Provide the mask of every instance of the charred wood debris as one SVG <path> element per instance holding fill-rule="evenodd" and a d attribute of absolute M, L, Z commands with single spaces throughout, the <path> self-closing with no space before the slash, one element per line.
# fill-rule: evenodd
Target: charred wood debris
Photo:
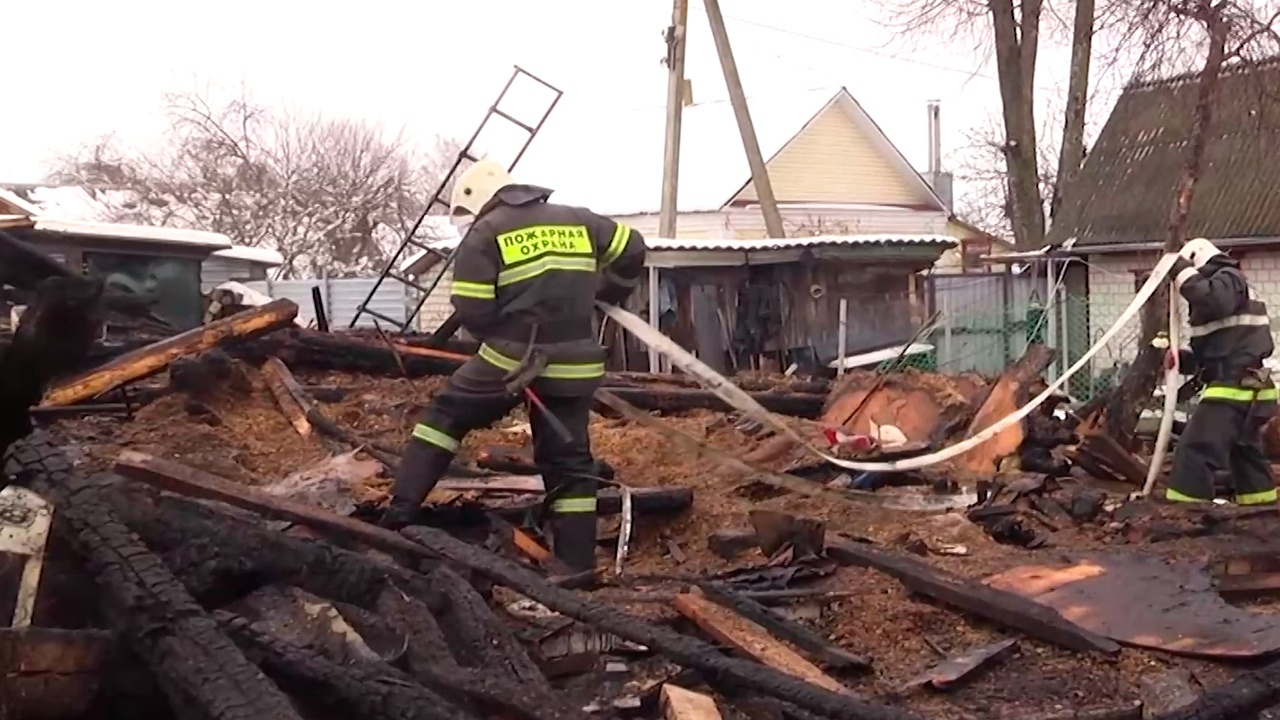
<path fill-rule="evenodd" d="M 378 332 L 321 332 L 296 326 L 297 307 L 285 299 L 235 312 L 188 332 L 101 343 L 98 323 L 114 310 L 95 283 L 57 271 L 19 244 L 0 238 L 7 285 L 26 289 L 29 310 L 0 351 L 0 437 L 6 449 L 7 490 L 0 494 L 0 545 L 38 526 L 16 497 L 32 490 L 54 520 L 36 577 L 35 623 L 0 630 L 0 718 L 170 717 L 233 720 L 296 718 L 795 718 L 1263 718 L 1280 699 L 1280 666 L 1224 664 L 1280 651 L 1257 641 L 1243 651 L 1221 639 L 1191 642 L 1172 625 L 1137 639 L 1044 589 L 1076 549 L 1155 553 L 1162 545 L 1224 537 L 1232 544 L 1264 534 L 1275 513 L 1226 509 L 1172 514 L 1150 502 L 1125 501 L 1145 476 L 1146 448 L 1098 432 L 1097 409 L 1069 409 L 1061 397 L 962 457 L 917 472 L 853 473 L 820 461 L 679 375 L 610 374 L 597 412 L 681 453 L 697 454 L 723 469 L 722 489 L 804 501 L 742 511 L 736 527 L 698 523 L 695 489 L 678 485 L 602 488 L 601 515 L 624 516 L 592 578 L 564 573 L 538 530 L 542 490 L 537 468 L 523 447 L 491 447 L 462 454 L 442 487 L 466 495 L 466 502 L 424 506 L 421 523 L 398 533 L 376 528 L 377 502 L 352 498 L 318 502 L 302 488 L 286 491 L 234 481 L 171 453 L 125 449 L 103 463 L 85 459 L 63 428 L 86 414 L 118 413 L 120 422 L 159 397 L 179 397 L 186 413 L 217 428 L 216 394 L 267 392 L 293 432 L 386 478 L 400 459 L 400 444 L 366 438 L 326 410 L 352 389 L 307 381 L 324 373 L 414 380 L 449 374 L 475 347 Z M 745 376 L 734 381 L 834 455 L 876 461 L 928 453 L 981 431 L 1039 393 L 1056 351 L 1035 345 L 997 379 L 904 371 L 855 371 L 838 380 Z M 955 624 L 994 633 L 987 642 L 944 648 L 920 631 L 934 655 L 919 657 L 914 673 L 884 670 L 876 657 L 890 648 L 844 643 L 823 619 L 855 611 L 873 576 L 901 584 L 903 604 L 937 609 Z M 1153 657 L 1123 693 L 1077 692 L 1074 702 L 1036 705 L 1033 688 L 996 693 L 990 701 L 947 704 L 976 681 L 1000 688 L 999 675 L 1048 652 L 1121 670 L 1127 656 Z M 1263 545 L 1247 555 L 1217 548 L 1202 592 L 1237 601 L 1280 589 L 1280 551 Z M 863 514 L 947 520 L 974 529 L 984 548 L 929 537 L 912 521 L 873 537 L 838 521 Z M 748 451 L 726 452 L 664 420 L 698 411 L 747 438 Z M 20 554 L 0 569 L 0 613 L 17 607 L 31 578 Z M 664 556 L 670 571 L 627 572 L 627 550 Z M 1104 617 L 1113 610 L 1085 589 L 1074 602 Z M 688 558 L 702 549 L 722 565 L 713 572 Z M 1001 564 L 978 562 L 992 548 L 1013 558 Z M 815 508 L 853 508 L 824 520 Z M 872 628 L 883 619 L 869 612 L 859 621 Z"/>

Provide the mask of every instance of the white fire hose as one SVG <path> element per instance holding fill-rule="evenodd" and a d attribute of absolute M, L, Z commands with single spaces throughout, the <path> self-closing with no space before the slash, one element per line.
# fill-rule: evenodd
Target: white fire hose
<path fill-rule="evenodd" d="M 960 455 L 989 440 L 1005 429 L 1020 421 L 1056 392 L 1118 333 L 1126 323 L 1134 318 L 1168 275 L 1178 255 L 1171 253 L 1163 256 L 1155 266 L 1150 276 L 1115 322 L 1097 341 L 1093 346 L 1044 391 L 1022 407 L 975 435 L 959 443 L 925 455 L 886 462 L 859 462 L 840 459 L 823 452 L 782 421 L 776 418 L 744 391 L 675 343 L 636 315 L 618 307 L 601 304 L 601 308 L 608 316 L 651 348 L 664 356 L 730 405 L 759 422 L 796 441 L 817 457 L 843 468 L 860 471 L 903 471 L 927 467 Z M 1172 412 L 1166 412 L 1166 417 L 1171 418 Z"/>
<path fill-rule="evenodd" d="M 1176 360 L 1171 367 L 1166 367 L 1163 412 L 1151 461 L 1143 488 L 1135 497 L 1144 497 L 1150 494 L 1162 469 L 1163 461 L 1171 438 L 1181 377 L 1180 365 Z M 1168 346 L 1166 352 L 1177 354 L 1179 346 L 1179 329 L 1180 321 L 1178 292 L 1172 288 L 1169 293 L 1169 317 Z"/>

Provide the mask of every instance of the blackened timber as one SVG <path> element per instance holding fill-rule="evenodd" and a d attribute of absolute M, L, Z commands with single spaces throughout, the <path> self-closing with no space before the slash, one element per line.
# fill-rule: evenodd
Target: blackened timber
<path fill-rule="evenodd" d="M 473 571 L 487 579 L 517 591 L 559 613 L 669 656 L 678 663 L 710 674 L 729 684 L 751 687 L 758 692 L 783 699 L 809 711 L 838 720 L 910 720 L 916 716 L 902 710 L 827 691 L 773 670 L 750 662 L 726 657 L 709 644 L 625 614 L 613 606 L 581 599 L 576 593 L 556 586 L 534 572 L 487 551 L 454 538 L 441 531 L 422 527 L 405 529 L 405 536 L 315 507 L 269 495 L 251 487 L 239 485 L 213 475 L 139 453 L 125 452 L 117 458 L 117 471 L 133 479 L 153 484 L 177 493 L 217 500 L 272 518 L 292 521 L 324 533 L 339 535 L 379 549 L 433 560 L 444 559 Z"/>
<path fill-rule="evenodd" d="M 467 359 L 468 355 L 453 351 L 400 345 L 393 349 L 377 338 L 365 337 L 356 333 L 336 332 L 325 333 L 301 328 L 288 328 L 254 340 L 238 343 L 227 351 L 240 357 L 260 362 L 272 356 L 278 357 L 291 367 L 301 369 L 335 371 L 396 377 L 406 374 L 413 377 L 451 374 Z"/>
<path fill-rule="evenodd" d="M 460 703 L 473 703 L 525 720 L 558 720 L 576 715 L 547 689 L 509 683 L 484 669 L 473 670 L 462 668 L 449 651 L 444 634 L 435 618 L 419 600 L 391 587 L 384 591 L 377 604 L 377 615 L 392 627 L 410 638 L 405 657 L 410 674 L 425 685 L 448 697 L 457 698 Z"/>
<path fill-rule="evenodd" d="M 453 657 L 431 610 L 444 611 L 449 599 L 433 579 L 394 564 L 379 562 L 365 555 L 277 532 L 251 521 L 180 496 L 163 496 L 142 487 L 119 487 L 110 492 L 112 503 L 126 523 L 163 557 L 166 563 L 202 603 L 219 607 L 266 585 L 291 585 L 318 596 L 374 612 L 396 630 L 412 637 L 407 657 L 412 674 L 429 687 L 460 702 L 469 700 L 531 720 L 553 720 L 566 716 L 545 691 L 501 681 L 487 672 L 464 671 Z M 527 656 L 523 647 L 508 650 Z"/>
<path fill-rule="evenodd" d="M 400 458 L 396 449 L 375 443 L 340 425 L 325 415 L 320 409 L 316 401 L 302 387 L 286 364 L 278 358 L 270 358 L 262 364 L 263 371 L 270 375 L 269 382 L 275 392 L 276 384 L 287 396 L 289 400 L 276 399 L 282 408 L 287 405 L 295 406 L 303 412 L 303 418 L 307 424 L 327 436 L 355 448 L 361 448 L 392 471 L 398 466 Z"/>
<path fill-rule="evenodd" d="M 59 382 L 50 388 L 42 404 L 46 406 L 68 405 L 91 399 L 105 392 L 162 371 L 175 359 L 209 350 L 234 340 L 252 337 L 275 330 L 293 322 L 299 308 L 291 301 L 282 299 L 232 315 L 116 357 L 99 367 Z"/>
<path fill-rule="evenodd" d="M 642 387 L 609 387 L 609 392 L 643 410 L 677 413 L 698 409 L 708 409 L 725 412 L 735 410 L 710 390 L 646 386 Z M 827 396 L 818 394 L 769 391 L 748 393 L 770 412 L 816 420 L 821 414 Z"/>
<path fill-rule="evenodd" d="M 445 635 L 453 654 L 462 665 L 487 672 L 509 680 L 515 684 L 546 690 L 551 689 L 546 679 L 509 629 L 503 626 L 477 591 L 461 577 L 442 565 L 431 573 L 432 586 L 448 599 L 440 618 Z"/>
<path fill-rule="evenodd" d="M 1229 720 L 1233 718 L 1251 718 L 1261 711 L 1280 703 L 1280 660 L 1263 667 L 1243 672 L 1227 683 L 1206 692 L 1194 703 L 1176 711 L 1158 716 L 1157 720 Z"/>
<path fill-rule="evenodd" d="M 221 512 L 208 505 L 177 496 L 163 496 L 139 487 L 115 488 L 108 494 L 118 516 L 165 560 L 166 564 L 202 604 L 220 606 L 270 584 L 290 585 L 319 596 L 372 610 L 384 589 L 392 582 L 416 597 L 428 600 L 439 596 L 423 576 L 390 563 L 380 563 L 358 553 L 271 530 L 247 519 Z"/>
<path fill-rule="evenodd" d="M 223 611 L 214 614 L 221 626 L 242 649 L 273 678 L 300 696 L 312 707 L 340 708 L 354 717 L 393 718 L 400 720 L 466 720 L 479 718 L 417 683 L 403 673 L 383 663 L 337 665 L 315 652 L 275 639 L 264 626 Z"/>
<path fill-rule="evenodd" d="M 708 581 L 697 585 L 710 600 L 733 610 L 746 619 L 757 624 L 777 636 L 789 642 L 814 659 L 831 668 L 869 670 L 873 661 L 868 657 L 855 655 L 835 645 L 800 623 L 776 612 L 754 600 L 716 582 Z"/>
<path fill-rule="evenodd" d="M 535 573 L 510 561 L 456 539 L 439 530 L 423 527 L 410 527 L 401 532 L 432 553 L 469 568 L 499 584 L 515 590 L 554 611 L 665 655 L 687 668 L 698 670 L 729 684 L 752 688 L 761 693 L 787 701 L 812 712 L 839 720 L 906 719 L 915 717 L 904 710 L 872 704 L 854 697 L 821 688 L 765 666 L 725 656 L 708 644 L 666 628 L 645 622 L 621 612 L 618 608 L 583 599 L 573 592 L 552 585 Z"/>
<path fill-rule="evenodd" d="M 171 702 L 198 709 L 202 716 L 214 720 L 254 720 L 299 718 L 286 697 L 232 643 L 155 554 L 119 520 L 102 496 L 102 488 L 72 474 L 70 462 L 46 434 L 39 432 L 11 447 L 8 466 L 17 478 L 52 500 L 57 508 L 55 526 L 85 559 L 88 570 L 103 592 L 109 612 L 122 625 L 124 637 L 137 656 L 144 661 Z"/>
<path fill-rule="evenodd" d="M 907 589 L 1000 625 L 1015 629 L 1042 640 L 1074 650 L 1117 654 L 1121 648 L 1115 641 L 1095 634 L 1073 623 L 1054 610 L 1017 595 L 962 578 L 902 554 L 873 548 L 865 544 L 850 541 L 828 533 L 826 537 L 826 553 L 840 563 L 873 568 L 899 580 Z"/>

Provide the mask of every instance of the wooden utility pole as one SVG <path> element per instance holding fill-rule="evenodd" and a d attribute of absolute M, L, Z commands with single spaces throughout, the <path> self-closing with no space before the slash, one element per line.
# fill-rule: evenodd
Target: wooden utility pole
<path fill-rule="evenodd" d="M 667 54 L 665 62 L 669 72 L 666 118 L 665 144 L 659 232 L 659 236 L 665 238 L 676 238 L 676 227 L 679 165 L 684 87 L 685 49 L 688 8 L 687 0 L 674 0 L 673 5 L 672 23 L 666 32 Z"/>
<path fill-rule="evenodd" d="M 663 174 L 659 224 L 659 237 L 675 239 L 678 211 L 678 184 L 684 87 L 685 47 L 687 32 L 688 0 L 673 0 L 672 22 L 666 33 L 667 54 L 665 60 L 668 71 L 668 87 Z M 649 319 L 651 327 L 658 329 L 660 296 L 658 268 L 650 266 L 648 272 Z M 649 371 L 655 373 L 660 370 L 658 352 L 649 347 Z"/>
<path fill-rule="evenodd" d="M 750 168 L 753 182 L 763 215 L 767 233 L 770 238 L 785 238 L 782 221 L 753 125 L 718 0 L 704 0 L 713 37 Z"/>

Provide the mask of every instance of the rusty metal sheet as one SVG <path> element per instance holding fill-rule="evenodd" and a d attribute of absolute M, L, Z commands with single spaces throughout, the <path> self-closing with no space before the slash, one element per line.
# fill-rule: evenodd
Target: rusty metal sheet
<path fill-rule="evenodd" d="M 1017 638 L 1010 638 L 993 643 L 970 648 L 938 663 L 919 675 L 903 683 L 898 692 L 902 693 L 914 688 L 929 685 L 936 689 L 943 690 L 948 689 L 976 670 L 990 663 L 1000 662 L 1015 650 L 1019 642 Z"/>
<path fill-rule="evenodd" d="M 987 585 L 1022 595 L 1054 609 L 1074 623 L 1127 645 L 1161 650 L 1187 656 L 1222 658 L 1246 658 L 1280 653 L 1280 625 L 1273 616 L 1257 614 L 1228 604 L 1215 591 L 1204 563 L 1130 554 L 1115 553 L 1084 556 L 1071 565 L 1024 565 L 984 580 Z"/>

